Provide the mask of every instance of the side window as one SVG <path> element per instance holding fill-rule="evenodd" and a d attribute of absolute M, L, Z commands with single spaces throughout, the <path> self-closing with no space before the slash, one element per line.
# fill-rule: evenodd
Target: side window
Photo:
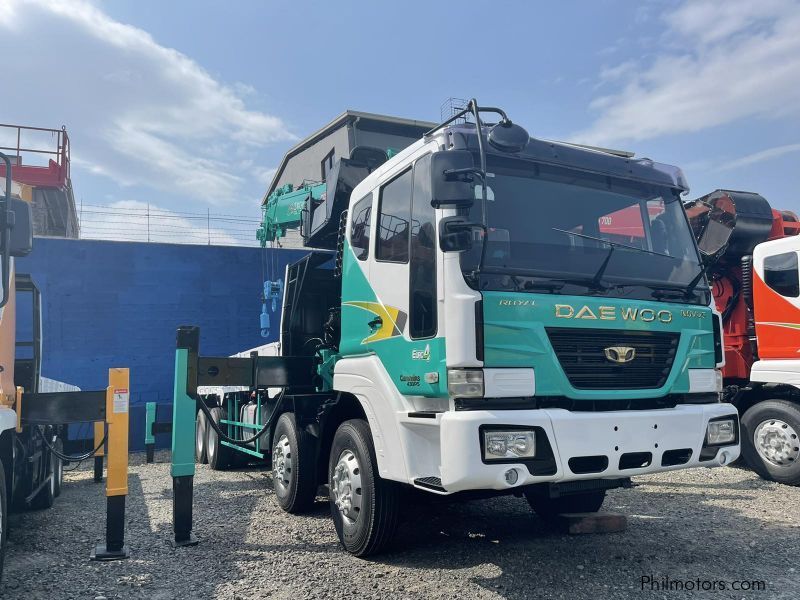
<path fill-rule="evenodd" d="M 378 227 L 378 234 L 376 250 L 376 258 L 383 261 L 404 263 L 408 261 L 409 253 L 409 245 L 412 181 L 412 171 L 409 169 L 382 187 L 380 193 Z"/>
<path fill-rule="evenodd" d="M 327 181 L 327 177 L 330 171 L 332 170 L 335 158 L 335 148 L 329 152 L 321 162 L 321 175 L 323 181 Z"/>
<path fill-rule="evenodd" d="M 795 298 L 800 296 L 800 275 L 798 271 L 798 257 L 796 252 L 790 252 L 772 256 L 766 257 L 764 263 L 765 281 L 767 285 L 782 296 Z"/>
<path fill-rule="evenodd" d="M 355 203 L 353 207 L 352 227 L 350 235 L 350 243 L 357 258 L 362 261 L 367 260 L 369 253 L 369 244 L 372 201 L 372 193 L 371 193 Z"/>
<path fill-rule="evenodd" d="M 431 205 L 430 172 L 431 155 L 426 155 L 415 163 L 413 173 L 413 201 L 411 217 L 410 270 L 410 308 L 409 331 L 411 338 L 424 338 L 434 336 L 437 330 L 436 246 L 435 210 Z"/>

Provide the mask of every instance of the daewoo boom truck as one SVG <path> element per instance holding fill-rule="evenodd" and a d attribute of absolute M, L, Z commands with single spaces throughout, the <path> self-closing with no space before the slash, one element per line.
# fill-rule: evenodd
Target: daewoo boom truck
<path fill-rule="evenodd" d="M 312 505 L 319 485 L 328 485 L 332 518 L 342 546 L 357 557 L 380 552 L 396 530 L 403 486 L 442 496 L 513 494 L 525 498 L 540 517 L 599 510 L 609 489 L 629 486 L 631 476 L 698 467 L 725 466 L 740 457 L 739 418 L 735 406 L 721 401 L 723 352 L 720 315 L 716 312 L 704 265 L 680 197 L 688 188 L 681 170 L 628 154 L 532 138 L 500 109 L 480 106 L 474 101 L 390 159 L 382 148 L 357 148 L 328 173 L 325 194 L 307 194 L 300 231 L 307 247 L 317 249 L 285 270 L 278 356 L 227 359 L 197 358 L 199 331 L 179 329 L 175 401 L 196 397 L 196 386 L 233 381 L 235 372 L 248 374 L 249 390 L 228 392 L 198 403 L 209 434 L 197 444 L 217 469 L 241 457 L 259 457 L 271 462 L 277 501 L 286 512 L 302 512 Z M 483 124 L 485 115 L 495 115 L 497 123 Z"/>
<path fill-rule="evenodd" d="M 719 190 L 686 204 L 686 208 L 700 248 L 708 258 L 714 300 L 722 318 L 724 341 L 725 363 L 723 367 L 724 397 L 738 408 L 741 414 L 742 452 L 747 463 L 764 478 L 792 485 L 800 485 L 800 326 L 800 221 L 795 213 L 772 208 L 766 199 L 755 193 L 725 190 Z"/>

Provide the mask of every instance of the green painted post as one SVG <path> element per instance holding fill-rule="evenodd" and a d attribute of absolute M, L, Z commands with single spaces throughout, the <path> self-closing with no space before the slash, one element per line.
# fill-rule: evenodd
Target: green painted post
<path fill-rule="evenodd" d="M 146 459 L 146 463 L 152 463 L 154 459 L 155 438 L 153 432 L 153 426 L 156 421 L 156 410 L 157 406 L 155 402 L 146 402 L 146 408 L 145 437 Z"/>
<path fill-rule="evenodd" d="M 192 535 L 193 478 L 195 471 L 195 459 L 194 450 L 196 407 L 195 397 L 197 388 L 197 363 L 199 347 L 199 327 L 179 327 L 177 333 L 173 410 L 172 447 L 173 511 L 174 546 L 194 545 L 198 542 Z"/>

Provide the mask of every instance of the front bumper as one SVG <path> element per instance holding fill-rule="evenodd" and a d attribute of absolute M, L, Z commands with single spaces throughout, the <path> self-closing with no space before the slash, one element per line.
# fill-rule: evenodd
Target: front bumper
<path fill-rule="evenodd" d="M 739 443 L 703 451 L 708 420 L 728 416 L 737 416 L 737 410 L 731 404 L 707 404 L 703 405 L 680 405 L 673 408 L 652 410 L 603 412 L 575 412 L 562 409 L 451 411 L 441 414 L 440 428 L 441 450 L 441 484 L 446 493 L 484 489 L 503 490 L 541 482 L 564 482 L 584 479 L 617 478 L 703 466 L 708 467 L 731 463 L 740 455 Z M 538 459 L 533 461 L 507 461 L 500 464 L 483 462 L 480 433 L 481 427 L 500 426 L 535 427 L 538 433 L 537 450 Z M 515 468 L 519 477 L 513 485 L 507 482 L 506 471 Z"/>

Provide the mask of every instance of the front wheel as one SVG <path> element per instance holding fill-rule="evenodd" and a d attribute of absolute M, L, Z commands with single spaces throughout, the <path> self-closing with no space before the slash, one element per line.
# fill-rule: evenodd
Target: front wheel
<path fill-rule="evenodd" d="M 594 513 L 599 511 L 605 499 L 605 490 L 594 491 L 555 498 L 532 492 L 524 493 L 530 506 L 539 517 L 547 521 L 553 520 L 561 514 L 578 513 Z"/>
<path fill-rule="evenodd" d="M 755 404 L 745 412 L 741 419 L 742 441 L 742 452 L 748 465 L 763 478 L 785 484 L 796 486 L 800 485 L 800 413 L 799 405 L 783 400 L 769 400 Z"/>
<path fill-rule="evenodd" d="M 397 529 L 399 512 L 399 489 L 397 483 L 380 478 L 370 428 L 365 420 L 357 419 L 343 422 L 335 432 L 329 460 L 330 508 L 339 540 L 348 552 L 361 558 L 379 553 L 392 539 Z"/>

